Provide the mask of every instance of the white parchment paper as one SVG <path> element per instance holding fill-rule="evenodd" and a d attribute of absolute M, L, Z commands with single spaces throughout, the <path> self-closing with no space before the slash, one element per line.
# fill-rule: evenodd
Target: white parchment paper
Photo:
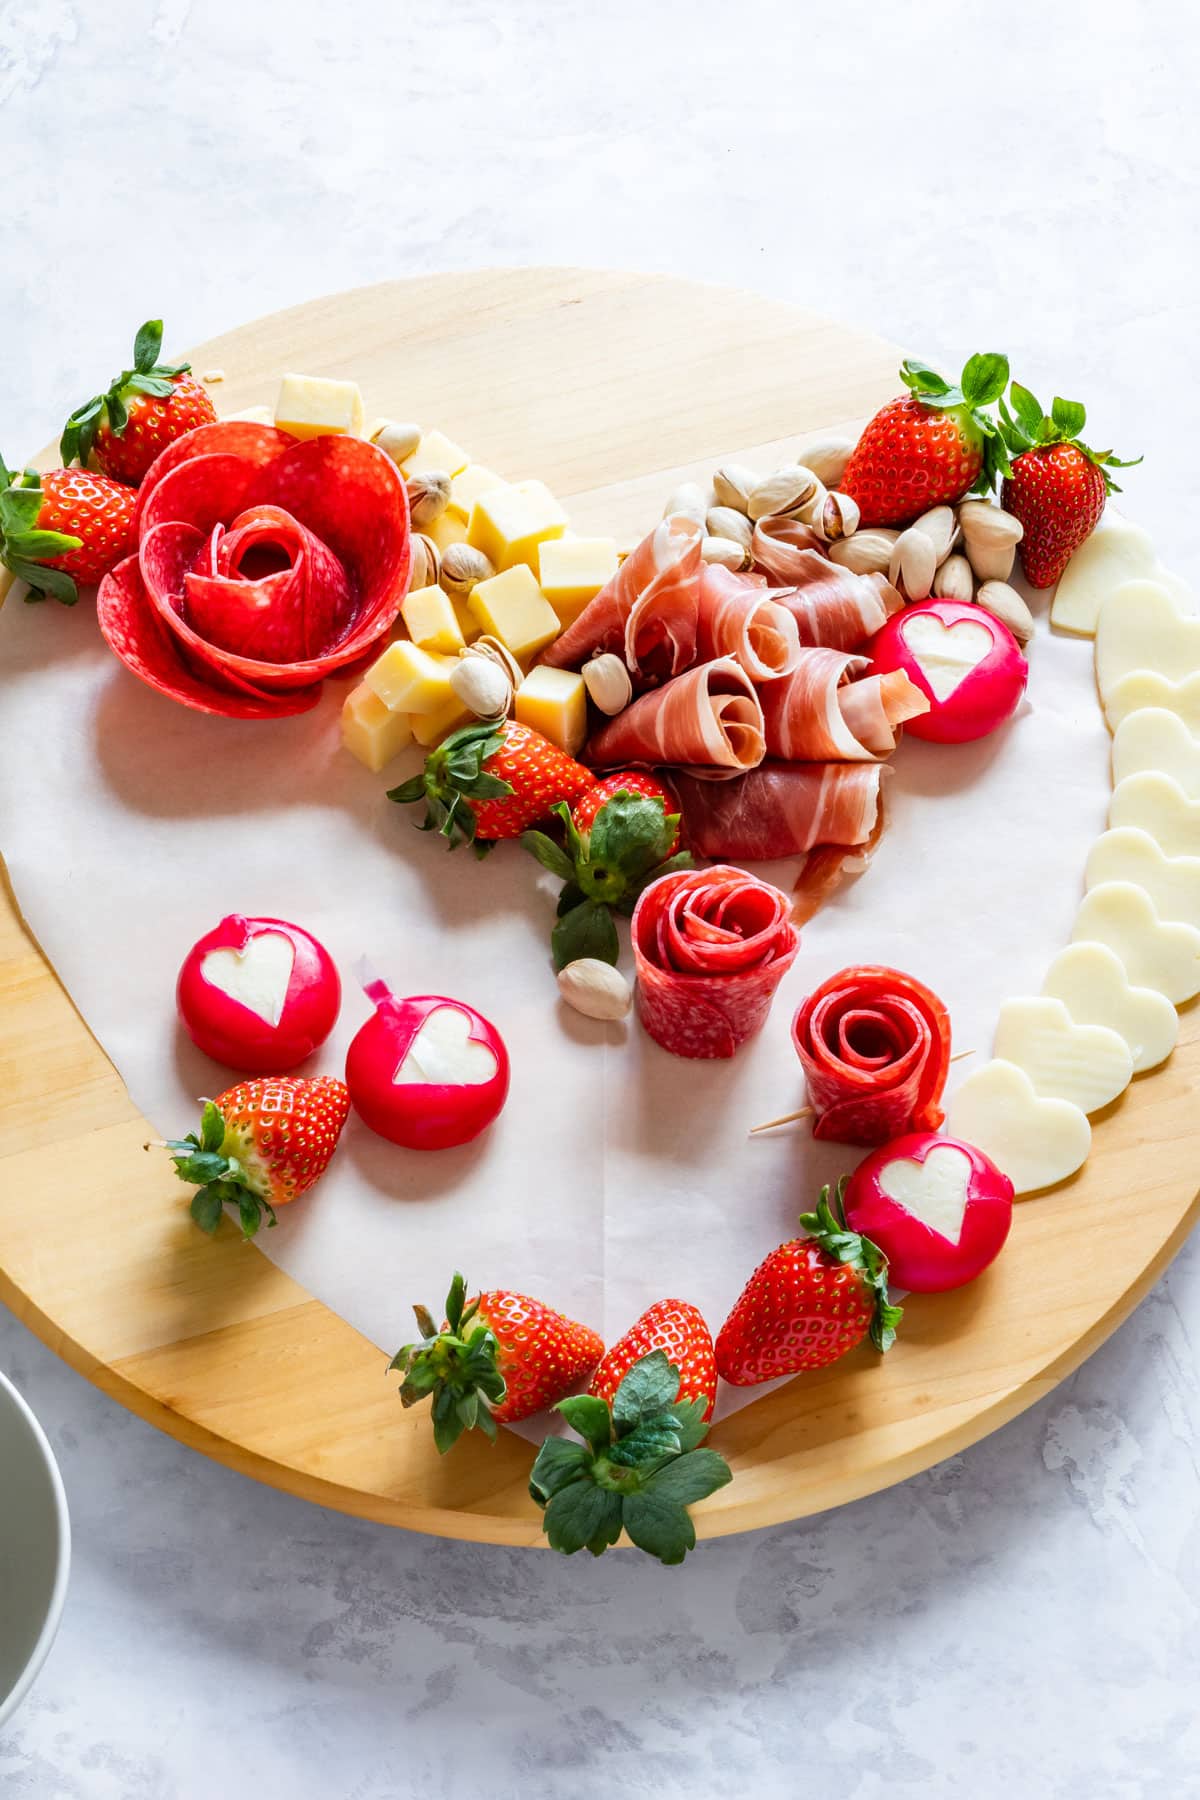
<path fill-rule="evenodd" d="M 955 1047 L 987 1055 L 1001 999 L 1039 989 L 1045 963 L 1069 938 L 1088 848 L 1106 817 L 1108 741 L 1094 692 L 1091 643 L 1052 637 L 1039 619 L 1027 703 L 1011 726 L 981 743 L 948 749 L 908 740 L 894 759 L 889 828 L 869 870 L 803 929 L 802 948 L 761 1036 L 729 1063 L 681 1062 L 658 1049 L 637 1027 L 595 1024 L 559 1004 L 547 949 L 556 883 L 517 847 L 502 847 L 483 864 L 419 832 L 383 791 L 410 771 L 411 758 L 374 777 L 339 749 L 340 683 L 330 683 L 315 714 L 276 723 L 240 722 L 199 716 L 145 689 L 110 656 L 97 631 L 91 604 L 25 606 L 17 590 L 0 612 L 0 843 L 22 911 L 145 1116 L 166 1136 L 192 1128 L 196 1095 L 217 1093 L 234 1078 L 194 1049 L 175 1021 L 174 978 L 188 947 L 228 911 L 281 916 L 310 928 L 331 950 L 346 987 L 336 1034 L 303 1072 L 342 1074 L 346 1045 L 370 1011 L 350 972 L 365 953 L 397 990 L 457 994 L 497 1022 L 512 1052 L 512 1095 L 496 1127 L 473 1147 L 435 1154 L 408 1153 L 376 1138 L 353 1116 L 324 1180 L 257 1240 L 265 1253 L 389 1353 L 410 1335 L 412 1300 L 438 1308 L 456 1266 L 477 1286 L 508 1286 L 537 1295 L 615 1338 L 649 1302 L 671 1293 L 697 1302 L 715 1331 L 758 1259 L 793 1230 L 819 1183 L 855 1166 L 855 1149 L 813 1144 L 804 1125 L 750 1140 L 747 1128 L 804 1103 L 788 1022 L 803 994 L 842 965 L 888 962 L 927 981 L 951 1007 Z M 724 1390 L 723 1410 L 746 1403 L 758 1390 Z M 781 863 L 757 871 L 790 887 L 791 869 Z"/>

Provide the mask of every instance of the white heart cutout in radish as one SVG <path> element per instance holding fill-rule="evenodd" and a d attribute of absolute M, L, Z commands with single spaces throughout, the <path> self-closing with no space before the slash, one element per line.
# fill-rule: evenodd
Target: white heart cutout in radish
<path fill-rule="evenodd" d="M 880 1187 L 885 1194 L 931 1230 L 956 1245 L 960 1240 L 972 1171 L 972 1161 L 961 1149 L 947 1145 L 933 1147 L 922 1162 L 902 1158 L 886 1166 L 879 1175 Z"/>
<path fill-rule="evenodd" d="M 278 932 L 263 932 L 251 937 L 242 951 L 226 946 L 206 953 L 201 966 L 202 978 L 275 1029 L 279 1025 L 292 977 L 296 952 L 292 938 Z"/>
<path fill-rule="evenodd" d="M 938 702 L 947 699 L 992 651 L 995 641 L 987 626 L 967 620 L 960 620 L 947 627 L 940 619 L 930 613 L 914 613 L 903 625 L 904 642 Z"/>
<path fill-rule="evenodd" d="M 392 1078 L 394 1085 L 409 1084 L 459 1086 L 481 1085 L 491 1080 L 497 1072 L 497 1060 L 492 1050 L 485 1044 L 471 1040 L 471 1020 L 462 1010 L 451 1006 L 440 1006 L 427 1015 Z"/>

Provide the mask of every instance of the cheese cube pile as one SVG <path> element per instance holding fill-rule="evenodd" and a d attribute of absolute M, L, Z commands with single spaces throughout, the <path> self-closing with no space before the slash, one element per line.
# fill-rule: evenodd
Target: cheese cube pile
<path fill-rule="evenodd" d="M 617 546 L 613 538 L 580 538 L 563 536 L 542 541 L 539 546 L 539 583 L 543 593 L 555 611 L 563 627 L 573 623 L 583 609 L 618 571 Z"/>
<path fill-rule="evenodd" d="M 520 662 L 529 659 L 558 635 L 560 628 L 558 617 L 543 595 L 531 570 L 521 562 L 477 584 L 470 593 L 468 605 L 483 631 L 499 638 Z"/>
<path fill-rule="evenodd" d="M 563 537 L 567 527 L 567 515 L 548 488 L 541 481 L 529 480 L 505 485 L 480 494 L 472 507 L 468 530 L 468 541 L 486 555 L 501 573 L 517 564 L 526 564 L 532 574 L 536 568 L 539 546 L 548 540 Z"/>
<path fill-rule="evenodd" d="M 302 440 L 326 434 L 362 435 L 365 416 L 361 392 L 354 382 L 288 373 L 283 376 L 275 409 L 274 424 Z"/>

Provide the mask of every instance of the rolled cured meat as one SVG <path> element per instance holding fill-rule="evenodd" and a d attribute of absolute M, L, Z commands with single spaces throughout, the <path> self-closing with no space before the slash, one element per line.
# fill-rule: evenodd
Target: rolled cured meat
<path fill-rule="evenodd" d="M 797 520 L 774 518 L 757 523 L 752 548 L 755 564 L 780 584 L 771 588 L 771 598 L 794 613 L 801 644 L 854 651 L 872 637 L 904 603 L 898 591 L 880 574 L 859 575 L 831 561 L 816 544 L 812 533 Z"/>
<path fill-rule="evenodd" d="M 949 1067 L 951 1034 L 948 1010 L 932 991 L 913 977 L 889 967 L 869 966 L 844 969 L 817 988 L 801 1005 L 794 1018 L 792 1032 L 814 1114 L 813 1133 L 816 1138 L 873 1146 L 910 1131 L 936 1130 L 944 1118 L 940 1103 Z"/>
<path fill-rule="evenodd" d="M 712 782 L 682 772 L 672 777 L 682 812 L 686 841 L 698 855 L 742 861 L 773 860 L 801 855 L 820 845 L 859 847 L 871 841 L 879 819 L 883 768 L 877 763 L 765 763 L 736 780 Z"/>
<path fill-rule="evenodd" d="M 789 675 L 801 655 L 798 627 L 789 609 L 779 603 L 763 582 L 742 576 L 719 565 L 702 565 L 700 575 L 697 656 L 703 661 L 731 655 L 757 684 Z"/>
<path fill-rule="evenodd" d="M 640 696 L 589 739 L 583 760 L 594 767 L 670 764 L 736 772 L 754 768 L 764 757 L 762 712 L 754 685 L 733 658 L 720 658 L 688 670 L 657 689 Z"/>
<path fill-rule="evenodd" d="M 846 652 L 807 646 L 798 650 L 796 667 L 784 678 L 759 684 L 759 698 L 763 710 L 767 755 L 789 761 L 816 762 L 873 760 L 894 750 L 898 725 L 929 710 L 929 698 L 907 677 L 897 682 L 895 673 L 863 676 L 869 659 Z"/>
<path fill-rule="evenodd" d="M 574 621 L 545 651 L 542 660 L 551 667 L 578 668 L 594 654 L 614 653 L 623 657 L 637 686 L 661 683 L 692 665 L 696 657 L 702 527 L 691 518 L 675 514 L 661 521 L 624 561 L 617 572 Z"/>
<path fill-rule="evenodd" d="M 778 984 L 796 957 L 800 938 L 790 918 L 790 902 L 780 890 L 736 868 L 721 865 L 666 874 L 643 890 L 634 910 L 631 931 L 638 982 L 638 1010 L 649 1036 L 675 1055 L 694 1058 L 726 1058 L 763 1026 Z"/>

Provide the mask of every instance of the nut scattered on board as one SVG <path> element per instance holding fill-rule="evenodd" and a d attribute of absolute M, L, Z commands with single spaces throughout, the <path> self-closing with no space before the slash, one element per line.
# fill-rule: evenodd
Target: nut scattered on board
<path fill-rule="evenodd" d="M 818 495 L 822 485 L 816 476 L 808 469 L 799 465 L 788 465 L 759 482 L 749 497 L 747 508 L 749 517 L 753 522 L 769 516 L 802 517 L 802 509 Z"/>
<path fill-rule="evenodd" d="M 747 567 L 751 559 L 751 553 L 748 547 L 728 537 L 717 535 L 707 535 L 701 543 L 701 556 L 704 563 L 715 564 L 737 571 Z"/>
<path fill-rule="evenodd" d="M 861 511 L 852 497 L 835 490 L 824 492 L 819 513 L 810 521 L 820 537 L 827 543 L 831 544 L 852 536 L 857 532 Z"/>
<path fill-rule="evenodd" d="M 949 505 L 939 505 L 922 514 L 914 523 L 914 528 L 923 532 L 933 543 L 938 564 L 942 563 L 954 548 L 960 534 L 960 528 L 954 508 Z"/>
<path fill-rule="evenodd" d="M 830 544 L 828 553 L 831 559 L 841 566 L 859 574 L 888 573 L 894 546 L 900 534 L 893 528 L 874 527 L 857 531 L 852 536 Z"/>
<path fill-rule="evenodd" d="M 448 675 L 453 692 L 476 717 L 487 719 L 507 716 L 513 702 L 514 688 L 509 672 L 501 663 L 485 653 L 477 652 L 473 646 L 460 654 L 460 658 Z"/>
<path fill-rule="evenodd" d="M 1022 649 L 1028 644 L 1034 633 L 1034 621 L 1029 608 L 1019 593 L 1006 583 L 998 580 L 982 582 L 974 598 L 981 607 L 1006 625 Z"/>
<path fill-rule="evenodd" d="M 743 514 L 747 514 L 750 496 L 758 484 L 760 479 L 757 473 L 744 465 L 734 464 L 723 464 L 715 470 L 713 476 L 713 494 L 717 505 L 731 508 Z"/>
<path fill-rule="evenodd" d="M 419 445 L 422 434 L 420 428 L 414 424 L 382 420 L 372 431 L 370 440 L 396 463 L 399 464 L 413 454 Z"/>
<path fill-rule="evenodd" d="M 201 373 L 201 379 L 204 383 L 213 384 L 221 382 L 225 380 L 225 372 L 223 368 L 211 368 Z"/>
<path fill-rule="evenodd" d="M 1017 545 L 1023 537 L 1023 527 L 1017 519 L 988 500 L 965 500 L 958 506 L 958 519 L 962 534 L 962 549 L 979 581 L 1006 581 L 1012 571 Z"/>
<path fill-rule="evenodd" d="M 558 973 L 557 980 L 561 995 L 566 1003 L 584 1015 L 599 1020 L 619 1020 L 628 1014 L 632 1000 L 632 988 L 625 976 L 611 964 L 592 958 L 582 958 L 568 964 Z"/>
<path fill-rule="evenodd" d="M 805 441 L 798 447 L 797 458 L 799 464 L 808 469 L 830 489 L 836 489 L 844 473 L 854 446 L 851 440 L 835 436 L 819 436 Z"/>
<path fill-rule="evenodd" d="M 890 582 L 899 589 L 910 602 L 927 598 L 931 590 L 937 566 L 936 549 L 930 538 L 914 525 L 900 533 L 893 547 L 888 573 Z"/>
<path fill-rule="evenodd" d="M 493 576 L 496 572 L 494 566 L 485 554 L 469 544 L 464 542 L 449 545 L 442 554 L 440 582 L 445 591 L 455 596 L 466 596 L 476 584 Z"/>
<path fill-rule="evenodd" d="M 692 518 L 703 528 L 708 507 L 708 503 L 702 490 L 697 483 L 684 483 L 672 491 L 667 500 L 663 510 L 663 518 L 681 515 Z"/>
<path fill-rule="evenodd" d="M 745 514 L 732 507 L 718 505 L 709 508 L 706 515 L 706 529 L 711 536 L 730 539 L 741 545 L 749 552 L 753 535 L 753 526 Z"/>
<path fill-rule="evenodd" d="M 599 710 L 611 716 L 621 712 L 632 700 L 632 684 L 629 672 L 623 660 L 613 653 L 605 653 L 593 658 L 584 664 L 581 673 L 589 697 Z"/>
<path fill-rule="evenodd" d="M 451 477 L 447 472 L 440 470 L 427 470 L 413 475 L 406 480 L 412 521 L 417 528 L 423 528 L 435 522 L 446 510 L 451 495 Z"/>
<path fill-rule="evenodd" d="M 934 577 L 932 592 L 938 598 L 968 603 L 975 599 L 975 581 L 970 565 L 965 556 L 952 552 L 939 566 Z"/>
<path fill-rule="evenodd" d="M 441 570 L 441 554 L 436 544 L 426 533 L 414 532 L 412 539 L 412 570 L 410 590 L 417 590 L 423 587 L 439 585 Z"/>

